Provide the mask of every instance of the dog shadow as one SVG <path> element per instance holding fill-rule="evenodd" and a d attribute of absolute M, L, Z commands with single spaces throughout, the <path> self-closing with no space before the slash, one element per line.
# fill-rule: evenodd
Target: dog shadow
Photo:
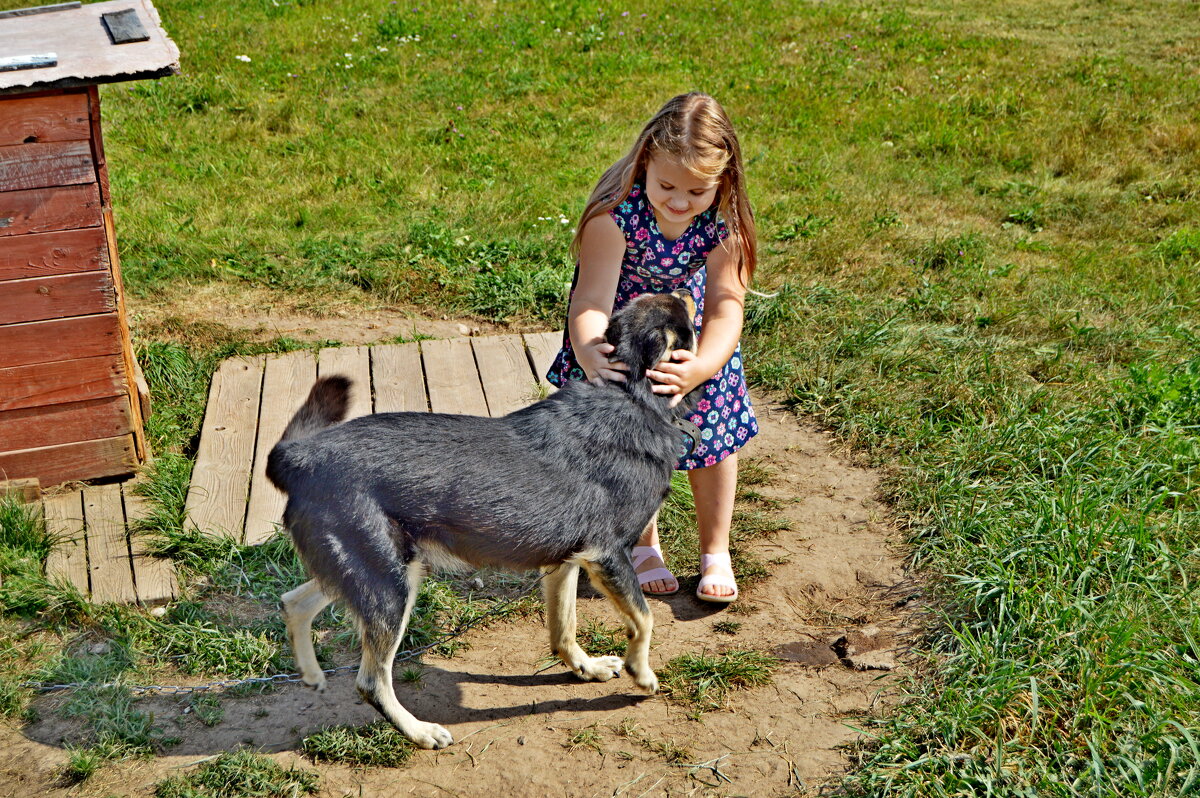
<path fill-rule="evenodd" d="M 305 737 L 332 726 L 366 726 L 383 720 L 380 715 L 357 695 L 353 673 L 330 677 L 324 694 L 299 684 L 288 684 L 257 696 L 217 695 L 222 717 L 208 726 L 195 704 L 202 694 L 148 696 L 135 702 L 131 710 L 152 716 L 158 753 L 167 756 L 209 756 L 246 747 L 265 752 L 300 751 Z M 483 670 L 455 669 L 452 661 L 423 667 L 419 686 L 395 680 L 398 700 L 419 719 L 447 726 L 457 739 L 473 731 L 473 727 L 525 717 L 602 712 L 632 708 L 650 696 L 640 692 L 625 674 L 602 686 L 585 683 L 558 664 L 553 672 L 526 674 L 499 674 Z M 35 700 L 33 719 L 21 731 L 31 741 L 64 750 L 89 744 L 89 735 L 78 718 L 66 718 L 61 711 L 62 696 Z M 577 690 L 584 694 L 570 697 L 570 690 Z"/>

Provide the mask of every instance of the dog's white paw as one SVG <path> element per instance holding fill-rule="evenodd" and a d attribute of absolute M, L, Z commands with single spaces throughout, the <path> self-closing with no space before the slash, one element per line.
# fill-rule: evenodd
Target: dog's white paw
<path fill-rule="evenodd" d="M 417 721 L 411 728 L 404 730 L 406 735 L 418 747 L 426 749 L 440 749 L 449 746 L 453 741 L 450 732 L 442 726 L 437 724 Z"/>
<path fill-rule="evenodd" d="M 652 669 L 647 668 L 645 673 L 640 673 L 634 676 L 634 683 L 649 694 L 657 693 L 659 685 L 657 677 L 655 673 Z"/>
<path fill-rule="evenodd" d="M 307 678 L 302 677 L 303 683 L 314 690 L 319 694 L 323 694 L 326 692 L 327 682 L 325 676 L 322 672 L 317 678 L 311 680 Z"/>
<path fill-rule="evenodd" d="M 576 672 L 579 677 L 586 681 L 597 681 L 604 682 L 620 675 L 623 667 L 623 662 L 620 657 L 612 656 L 603 656 L 601 657 L 590 657 L 582 662 Z"/>

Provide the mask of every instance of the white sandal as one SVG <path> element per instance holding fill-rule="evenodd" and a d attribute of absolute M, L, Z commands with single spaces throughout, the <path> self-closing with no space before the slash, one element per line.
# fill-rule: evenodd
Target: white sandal
<path fill-rule="evenodd" d="M 738 596 L 738 589 L 735 580 L 731 577 L 721 574 L 703 575 L 709 568 L 715 565 L 724 565 L 732 574 L 731 558 L 728 552 L 714 554 L 701 554 L 701 570 L 702 576 L 696 589 L 696 595 L 699 600 L 714 603 L 730 603 L 736 600 Z M 720 596 L 704 593 L 704 588 L 709 586 L 724 586 L 733 589 L 733 594 Z"/>
<path fill-rule="evenodd" d="M 659 546 L 655 545 L 652 546 L 635 546 L 632 550 L 631 555 L 635 573 L 641 564 L 654 557 L 664 563 L 663 567 L 653 568 L 644 572 L 637 573 L 638 581 L 645 595 L 654 596 L 668 596 L 677 593 L 679 588 L 678 578 L 665 566 L 665 559 Z M 646 585 L 655 581 L 669 581 L 675 582 L 675 588 L 668 591 L 654 592 L 646 589 Z"/>

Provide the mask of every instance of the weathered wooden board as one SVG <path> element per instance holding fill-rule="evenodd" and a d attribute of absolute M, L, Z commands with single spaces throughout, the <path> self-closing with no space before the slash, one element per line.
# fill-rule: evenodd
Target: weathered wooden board
<path fill-rule="evenodd" d="M 102 226 L 83 229 L 30 234 L 6 237 L 0 247 L 0 281 L 74 273 L 104 269 L 109 266 L 108 249 Z"/>
<path fill-rule="evenodd" d="M 10 10 L 0 11 L 0 19 L 14 17 L 57 12 L 65 10 L 79 8 L 82 4 L 77 0 L 73 0 L 68 2 L 37 6 L 19 8 Z"/>
<path fill-rule="evenodd" d="M 134 472 L 137 464 L 132 435 L 124 435 L 117 437 L 0 453 L 0 479 L 37 478 L 45 488 L 70 480 L 91 479 L 128 474 Z"/>
<path fill-rule="evenodd" d="M 60 141 L 88 140 L 90 135 L 86 92 L 74 92 L 48 96 L 0 98 L 0 146 Z"/>
<path fill-rule="evenodd" d="M 127 396 L 114 396 L 88 401 L 18 409 L 0 412 L 0 452 L 50 446 L 81 441 L 115 437 L 133 431 Z"/>
<path fill-rule="evenodd" d="M 0 326 L 0 369 L 28 365 L 93 357 L 120 353 L 121 341 L 116 313 L 77 317 L 68 319 L 32 322 Z"/>
<path fill-rule="evenodd" d="M 318 375 L 323 377 L 338 374 L 348 377 L 352 381 L 350 405 L 346 418 L 351 418 L 371 414 L 373 407 L 371 386 L 370 363 L 368 347 L 355 346 L 353 347 L 325 348 L 320 350 L 317 363 Z"/>
<path fill-rule="evenodd" d="M 138 17 L 135 9 L 130 8 L 102 14 L 101 20 L 107 30 L 113 45 L 119 45 L 147 41 L 150 37 L 148 32 Z"/>
<path fill-rule="evenodd" d="M 105 271 L 88 272 L 13 280 L 0 282 L 0 322 L 11 323 L 55 319 L 114 312 L 116 308 L 115 290 L 111 276 Z"/>
<path fill-rule="evenodd" d="M 27 478 L 21 479 L 0 481 L 0 498 L 13 498 L 20 502 L 27 504 L 37 503 L 40 509 L 41 497 L 40 482 L 36 479 Z"/>
<path fill-rule="evenodd" d="M 489 412 L 492 417 L 502 416 L 529 404 L 538 394 L 538 384 L 532 372 L 523 341 L 519 335 L 504 335 L 471 338 L 480 380 L 483 387 Z"/>
<path fill-rule="evenodd" d="M 439 413 L 456 413 L 486 416 L 488 412 L 486 400 L 479 380 L 469 338 L 426 341 L 421 343 L 422 354 L 429 394 L 431 411 Z"/>
<path fill-rule="evenodd" d="M 0 369 L 0 411 L 82 401 L 121 395 L 127 391 L 122 379 L 122 361 L 118 355 L 107 355 L 97 357 L 53 362 Z M 4 328 L 0 326 L 0 341 L 5 340 Z"/>
<path fill-rule="evenodd" d="M 530 362 L 534 373 L 539 382 L 546 390 L 551 391 L 555 390 L 554 385 L 547 380 L 545 376 L 562 345 L 562 332 L 547 332 L 549 333 L 525 334 L 524 337 L 529 354 Z"/>
<path fill-rule="evenodd" d="M 426 393 L 419 345 L 414 343 L 379 345 L 371 347 L 371 358 L 376 412 L 423 412 L 428 410 L 428 398 Z"/>
<path fill-rule="evenodd" d="M 98 184 L 92 183 L 84 185 L 0 192 L 0 236 L 18 235 L 81 228 L 102 226 L 101 199 Z"/>
<path fill-rule="evenodd" d="M 7 19 L 0 27 L 0 52 L 56 52 L 59 58 L 58 66 L 33 73 L 0 73 L 0 93 L 11 93 L 31 87 L 59 87 L 163 76 L 178 72 L 179 51 L 161 28 L 158 15 L 152 4 L 141 0 L 113 0 L 109 2 L 89 3 L 77 9 Z M 135 7 L 150 36 L 149 41 L 113 46 L 100 20 L 103 14 Z"/>
<path fill-rule="evenodd" d="M 11 191 L 92 183 L 96 182 L 97 178 L 92 156 L 91 144 L 87 141 L 57 141 L 55 142 L 23 144 L 0 147 L 0 190 Z"/>
<path fill-rule="evenodd" d="M 130 603 L 136 601 L 126 524 L 120 486 L 115 484 L 86 487 L 83 491 L 84 514 L 86 529 L 92 601 L 96 603 L 113 602 Z"/>
<path fill-rule="evenodd" d="M 314 355 L 311 351 L 298 351 L 267 358 L 263 383 L 263 398 L 258 420 L 258 429 L 253 471 L 245 527 L 245 544 L 253 545 L 263 542 L 273 534 L 281 521 L 286 498 L 266 477 L 265 472 L 268 454 L 280 438 L 288 422 L 305 399 L 317 375 L 317 367 Z"/>
<path fill-rule="evenodd" d="M 142 497 L 134 494 L 127 482 L 122 489 L 130 546 L 137 602 L 144 604 L 155 604 L 171 600 L 178 595 L 178 582 L 174 566 L 169 559 L 150 555 L 145 536 L 139 529 L 139 523 L 147 517 L 149 510 L 146 500 Z"/>
<path fill-rule="evenodd" d="M 185 504 L 185 512 L 189 522 L 203 532 L 242 540 L 253 456 L 263 370 L 263 358 L 244 359 L 234 358 L 223 362 L 214 375 L 202 428 L 197 460 Z"/>
<path fill-rule="evenodd" d="M 89 594 L 87 555 L 85 538 L 82 493 L 77 490 L 44 499 L 44 515 L 47 531 L 56 542 L 47 559 L 46 574 L 51 581 L 61 581 L 75 586 L 86 598 Z"/>

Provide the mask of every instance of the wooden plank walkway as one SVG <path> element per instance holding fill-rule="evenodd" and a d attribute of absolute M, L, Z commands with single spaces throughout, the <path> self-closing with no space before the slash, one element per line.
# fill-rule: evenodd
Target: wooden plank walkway
<path fill-rule="evenodd" d="M 148 555 L 143 537 L 130 530 L 147 514 L 144 500 L 131 491 L 132 482 L 98 485 L 46 497 L 41 504 L 47 529 L 59 542 L 52 550 L 46 565 L 48 578 L 72 583 L 83 595 L 98 603 L 110 602 L 155 604 L 170 600 L 178 594 L 178 588 L 173 566 L 169 560 Z"/>
<path fill-rule="evenodd" d="M 265 458 L 318 376 L 344 374 L 353 380 L 350 417 L 378 412 L 421 411 L 500 416 L 526 405 L 550 389 L 543 376 L 560 344 L 561 332 L 422 341 L 418 343 L 328 348 L 317 353 L 301 352 L 263 358 L 227 359 L 214 375 L 202 428 L 199 450 L 186 503 L 187 523 L 208 534 L 227 536 L 247 545 L 259 544 L 278 532 L 285 498 L 265 477 Z"/>
<path fill-rule="evenodd" d="M 518 409 L 552 388 L 543 377 L 562 340 L 560 332 L 425 341 L 420 343 L 332 348 L 223 362 L 213 377 L 193 476 L 186 502 L 188 522 L 206 533 L 229 536 L 250 546 L 265 541 L 279 530 L 285 497 L 265 478 L 265 459 L 318 376 L 342 373 L 355 381 L 350 416 L 393 411 L 426 411 L 499 416 Z M 93 601 L 153 604 L 171 600 L 179 591 L 171 561 L 148 556 L 143 539 L 129 530 L 147 512 L 144 502 L 126 483 L 93 486 L 44 498 L 43 511 L 49 531 L 60 541 L 47 560 L 47 575 L 71 583 Z"/>

